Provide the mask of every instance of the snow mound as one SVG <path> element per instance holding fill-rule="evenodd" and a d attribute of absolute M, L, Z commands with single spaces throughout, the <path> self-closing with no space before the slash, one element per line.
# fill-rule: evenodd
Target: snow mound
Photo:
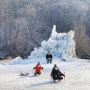
<path fill-rule="evenodd" d="M 16 57 L 16 58 L 12 60 L 13 61 L 5 64 L 8 65 L 6 64 L 13 65 L 18 65 L 16 64 L 21 65 L 32 64 L 36 64 L 37 62 L 46 63 L 46 59 L 44 58 L 35 58 L 27 59 L 23 59 L 20 57 Z"/>
<path fill-rule="evenodd" d="M 17 57 L 16 58 L 12 60 L 13 61 L 9 63 L 11 64 L 18 64 L 22 63 L 23 59 L 19 56 Z"/>
<path fill-rule="evenodd" d="M 49 51 L 54 55 L 52 56 L 57 56 L 61 58 L 71 58 L 76 57 L 75 48 L 75 39 L 74 41 L 75 32 L 73 31 L 72 30 L 67 33 L 57 33 L 56 30 L 56 25 L 54 25 L 52 31 L 50 38 L 46 41 L 47 40 L 42 41 L 41 43 L 41 47 L 33 49 L 35 50 L 33 51 L 32 51 L 31 55 L 27 57 L 29 58 L 33 58 L 38 57 L 36 58 L 45 57 L 46 53 Z"/>

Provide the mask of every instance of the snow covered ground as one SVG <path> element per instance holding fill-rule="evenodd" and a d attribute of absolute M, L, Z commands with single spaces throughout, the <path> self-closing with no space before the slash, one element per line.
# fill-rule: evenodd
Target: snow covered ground
<path fill-rule="evenodd" d="M 57 33 L 56 30 L 56 26 L 54 25 L 50 38 L 46 41 L 44 41 L 41 43 L 41 47 L 37 48 L 39 49 L 35 48 L 34 50 L 28 58 L 23 60 L 22 58 L 18 57 L 17 57 L 13 60 L 10 62 L 0 62 L 0 90 L 90 90 L 90 61 L 88 60 L 84 60 L 78 59 L 76 58 L 75 49 L 74 33 L 75 32 L 71 31 L 67 33 Z M 56 64 L 57 64 L 62 72 L 63 74 L 65 71 L 66 77 L 60 82 L 55 82 L 55 83 L 51 80 L 50 75 L 52 69 L 55 63 Z M 33 73 L 34 73 L 33 67 L 38 63 L 39 61 L 44 68 L 41 75 L 35 77 Z M 51 64 L 47 64 L 46 61 L 45 56 L 48 51 L 49 51 L 52 53 L 53 57 L 53 61 Z M 20 76 L 20 72 L 21 74 L 23 72 L 27 72 L 31 73 L 27 76 Z M 67 61 L 62 61 L 65 60 Z"/>
<path fill-rule="evenodd" d="M 0 64 L 0 90 L 90 90 L 90 62 L 86 60 L 74 59 L 70 59 L 66 61 L 63 61 L 58 58 L 53 58 L 53 63 L 51 64 L 47 64 L 45 58 L 33 58 L 35 59 L 19 60 L 13 61 L 10 63 L 5 63 Z M 50 75 L 50 73 L 54 64 L 57 64 L 59 67 L 61 71 L 66 73 L 66 78 L 61 81 L 62 82 L 57 82 L 55 83 L 51 80 Z M 37 63 L 39 61 L 40 61 L 42 66 L 44 67 L 44 70 L 43 70 L 41 75 L 36 77 L 32 74 L 34 73 L 33 68 Z M 20 76 L 21 71 L 22 72 L 27 72 L 31 73 L 27 76 Z M 19 63 L 16 63 L 17 62 Z"/>

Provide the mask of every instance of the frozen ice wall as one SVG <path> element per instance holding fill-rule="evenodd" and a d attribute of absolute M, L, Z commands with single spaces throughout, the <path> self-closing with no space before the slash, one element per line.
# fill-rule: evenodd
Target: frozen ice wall
<path fill-rule="evenodd" d="M 73 30 L 72 32 L 72 30 L 67 33 L 57 33 L 56 30 L 56 25 L 54 25 L 52 31 L 50 38 L 46 41 L 47 40 L 42 41 L 41 43 L 41 47 L 33 49 L 35 50 L 33 52 L 32 50 L 31 56 L 30 54 L 29 58 L 32 57 L 32 58 L 35 57 L 45 57 L 46 53 L 48 53 L 49 50 L 53 55 L 54 56 L 58 56 L 62 58 L 69 58 L 76 57 L 75 51 L 75 47 L 74 34 L 75 34 Z"/>

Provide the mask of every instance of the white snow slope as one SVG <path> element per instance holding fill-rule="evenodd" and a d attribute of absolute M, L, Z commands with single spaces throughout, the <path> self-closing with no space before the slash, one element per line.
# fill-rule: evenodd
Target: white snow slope
<path fill-rule="evenodd" d="M 12 62 L 6 63 L 0 63 L 0 90 L 90 90 L 90 62 L 89 60 L 85 60 L 77 59 L 75 53 L 75 43 L 73 39 L 74 35 L 73 31 L 68 32 L 70 33 L 58 34 L 55 30 L 55 26 L 54 26 L 51 37 L 50 37 L 48 41 L 44 41 L 39 49 L 35 49 L 29 57 L 28 59 L 23 60 L 23 59 L 19 57 L 15 58 Z M 50 77 L 50 73 L 52 69 L 54 64 L 57 64 L 59 67 L 62 73 L 64 73 L 65 71 L 66 76 L 62 81 L 58 82 L 53 82 Z M 36 62 L 40 62 L 41 64 L 44 68 L 41 75 L 35 77 L 33 73 L 34 73 L 33 67 L 38 63 Z M 53 60 L 51 64 L 50 63 L 48 64 L 46 63 L 45 54 L 48 52 L 46 51 L 51 51 L 51 52 L 53 55 Z M 27 76 L 20 76 L 21 71 L 22 72 L 27 72 L 31 73 Z M 66 61 L 61 60 L 64 58 Z M 61 44 L 60 42 L 61 40 Z M 69 41 L 69 45 L 68 43 Z"/>
<path fill-rule="evenodd" d="M 51 64 L 47 64 L 45 58 L 37 58 L 30 60 L 31 59 L 26 60 L 26 61 L 20 60 L 20 62 L 24 62 L 20 64 L 16 63 L 18 64 L 8 65 L 9 64 L 4 65 L 0 64 L 0 90 L 90 90 L 90 62 L 86 61 L 87 60 L 74 59 L 68 60 L 67 58 L 67 61 L 62 61 L 58 58 L 53 58 L 53 63 Z M 64 73 L 64 71 L 66 75 L 65 80 L 64 78 L 61 82 L 57 82 L 55 83 L 51 80 L 50 76 L 50 73 L 52 69 L 54 64 L 57 64 L 62 72 Z M 34 71 L 33 72 L 33 67 L 36 65 L 37 61 L 41 61 L 41 65 L 44 67 L 44 70 L 43 70 L 41 75 L 40 76 L 36 76 L 36 77 L 33 75 Z M 20 76 L 21 71 L 22 72 L 27 72 L 31 73 L 27 76 Z M 26 62 L 30 63 L 28 65 Z M 34 63 L 33 61 L 34 59 Z M 25 64 L 23 63 L 25 62 Z"/>

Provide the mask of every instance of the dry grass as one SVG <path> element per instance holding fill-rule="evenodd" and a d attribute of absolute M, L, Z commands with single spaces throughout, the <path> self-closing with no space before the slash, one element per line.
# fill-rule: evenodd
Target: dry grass
<path fill-rule="evenodd" d="M 0 63 L 5 63 L 10 62 L 14 59 L 12 58 L 9 57 L 9 58 L 2 60 L 0 60 Z"/>

